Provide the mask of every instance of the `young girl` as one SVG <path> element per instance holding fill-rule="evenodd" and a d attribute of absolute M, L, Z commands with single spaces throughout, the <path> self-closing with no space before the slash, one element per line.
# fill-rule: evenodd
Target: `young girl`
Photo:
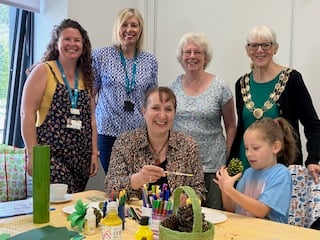
<path fill-rule="evenodd" d="M 291 197 L 292 185 L 291 174 L 286 167 L 294 161 L 297 150 L 294 131 L 288 121 L 282 118 L 270 119 L 272 118 L 264 118 L 253 123 L 246 131 L 244 135 L 244 139 L 246 154 L 251 167 L 246 170 L 241 178 L 241 173 L 231 177 L 229 176 L 226 167 L 222 167 L 217 173 L 217 179 L 215 181 L 219 186 L 222 192 L 223 203 L 226 210 L 245 215 L 268 219 L 279 222 L 288 223 L 288 215 Z M 239 180 L 235 190 L 234 186 L 237 180 Z"/>

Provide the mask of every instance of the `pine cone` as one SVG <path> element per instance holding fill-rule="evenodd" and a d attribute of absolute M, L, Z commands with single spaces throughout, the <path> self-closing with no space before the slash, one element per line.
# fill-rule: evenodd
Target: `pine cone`
<path fill-rule="evenodd" d="M 164 227 L 169 228 L 169 229 L 177 231 L 178 229 L 179 221 L 177 215 L 172 215 L 168 217 L 163 220 L 162 220 L 160 224 Z"/>
<path fill-rule="evenodd" d="M 97 228 L 102 218 L 102 215 L 101 210 L 100 210 L 97 208 L 93 207 L 95 216 L 96 216 L 96 226 Z"/>
<path fill-rule="evenodd" d="M 179 231 L 184 232 L 190 232 L 192 231 L 193 223 L 193 211 L 191 203 L 190 205 L 187 205 L 179 207 L 177 214 L 179 222 L 179 226 L 178 227 Z"/>
<path fill-rule="evenodd" d="M 231 176 L 233 176 L 241 172 L 243 172 L 244 169 L 242 163 L 240 159 L 236 158 L 232 158 L 229 163 L 228 166 L 228 174 Z"/>
<path fill-rule="evenodd" d="M 189 205 L 185 205 L 178 208 L 176 215 L 172 215 L 161 221 L 161 225 L 172 230 L 183 232 L 192 232 L 193 228 L 193 211 L 192 206 L 190 203 Z M 208 231 L 209 227 L 209 223 L 205 220 L 205 216 L 202 212 L 202 220 L 203 224 L 202 227 L 202 231 L 204 232 Z"/>

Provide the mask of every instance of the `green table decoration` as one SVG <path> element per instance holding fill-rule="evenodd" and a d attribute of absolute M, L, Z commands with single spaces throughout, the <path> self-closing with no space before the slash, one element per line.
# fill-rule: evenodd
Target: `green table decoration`
<path fill-rule="evenodd" d="M 37 145 L 33 147 L 33 152 L 32 156 L 33 156 L 32 162 L 33 170 L 33 222 L 38 224 L 43 223 L 48 223 L 50 218 L 49 211 L 49 205 L 50 183 L 50 147 L 47 145 Z"/>

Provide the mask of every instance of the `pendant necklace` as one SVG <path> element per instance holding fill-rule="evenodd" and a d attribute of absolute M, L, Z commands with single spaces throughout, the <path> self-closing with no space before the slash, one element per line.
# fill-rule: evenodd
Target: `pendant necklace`
<path fill-rule="evenodd" d="M 169 141 L 170 133 L 170 131 L 166 140 L 158 152 L 155 149 L 152 145 L 149 139 L 149 143 L 152 154 L 152 158 L 155 162 L 156 166 L 160 161 L 160 154 L 161 152 L 164 148 L 168 142 Z"/>
<path fill-rule="evenodd" d="M 261 119 L 266 111 L 267 111 L 272 108 L 274 104 L 280 97 L 283 91 L 285 90 L 286 84 L 289 78 L 290 72 L 292 71 L 291 67 L 286 69 L 282 70 L 280 74 L 279 75 L 278 81 L 275 85 L 274 90 L 269 94 L 269 98 L 264 102 L 263 106 L 259 108 L 255 107 L 255 103 L 252 101 L 252 97 L 250 91 L 250 87 L 249 80 L 250 82 L 249 74 L 245 74 L 240 81 L 242 98 L 245 105 L 248 110 L 253 113 L 253 116 L 257 119 Z"/>

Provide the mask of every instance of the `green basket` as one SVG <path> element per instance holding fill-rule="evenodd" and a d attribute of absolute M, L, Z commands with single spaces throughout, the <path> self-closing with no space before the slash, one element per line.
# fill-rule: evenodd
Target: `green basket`
<path fill-rule="evenodd" d="M 206 232 L 202 232 L 202 219 L 201 206 L 199 200 L 198 202 L 198 197 L 195 192 L 191 187 L 187 186 L 182 186 L 175 189 L 174 194 L 174 205 L 173 210 L 175 215 L 176 214 L 180 205 L 180 194 L 184 191 L 192 201 L 192 205 L 194 217 L 193 228 L 192 232 L 181 232 L 172 230 L 163 226 L 160 221 L 159 230 L 159 240 L 213 240 L 214 236 L 214 225 L 210 222 L 208 222 L 210 228 Z"/>

